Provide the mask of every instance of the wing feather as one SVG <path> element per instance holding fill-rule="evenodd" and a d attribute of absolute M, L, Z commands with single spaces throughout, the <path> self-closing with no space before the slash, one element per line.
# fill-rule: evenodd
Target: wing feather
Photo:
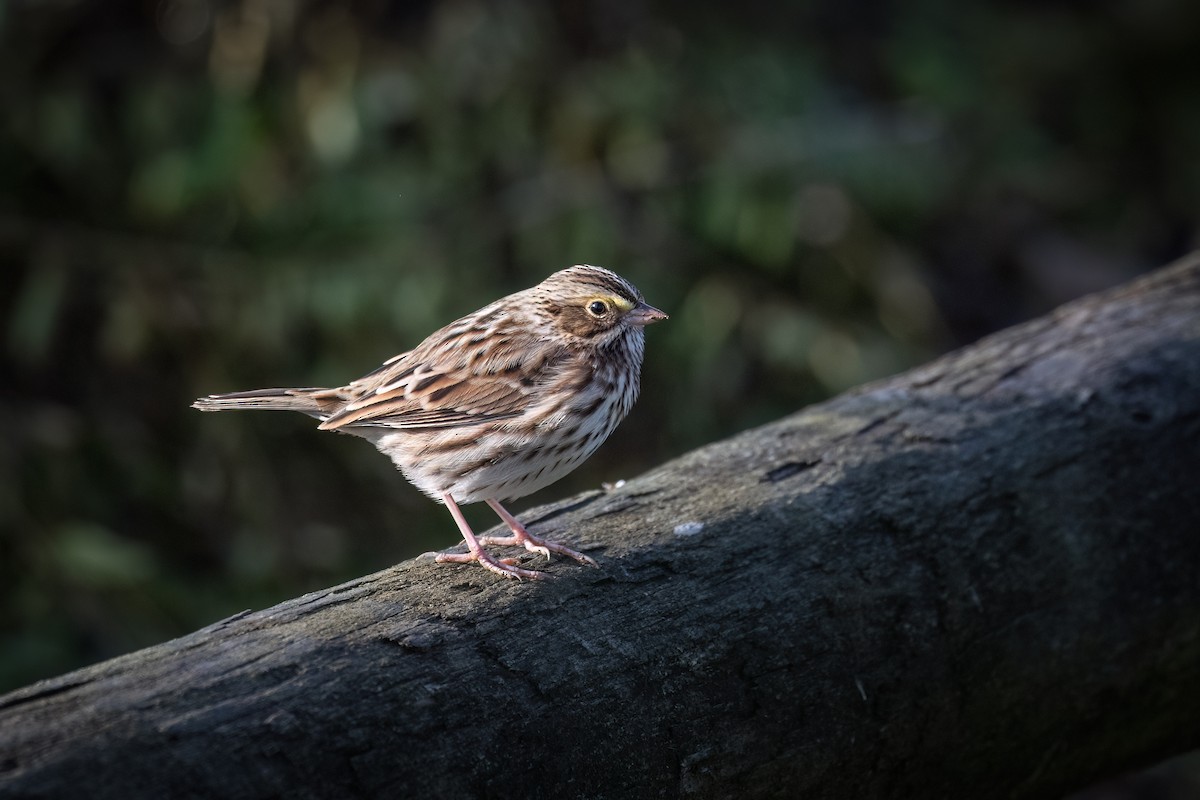
<path fill-rule="evenodd" d="M 511 315 L 479 313 L 438 330 L 415 349 L 390 360 L 375 371 L 335 391 L 348 401 L 319 426 L 327 430 L 356 426 L 388 427 L 401 430 L 460 427 L 519 417 L 539 399 L 554 379 L 564 361 L 572 357 L 568 349 L 531 334 L 529 325 Z"/>

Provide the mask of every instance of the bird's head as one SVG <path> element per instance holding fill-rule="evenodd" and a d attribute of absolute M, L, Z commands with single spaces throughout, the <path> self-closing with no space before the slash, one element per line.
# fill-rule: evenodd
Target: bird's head
<path fill-rule="evenodd" d="M 642 327 L 667 318 L 666 314 L 645 302 L 637 288 L 627 280 L 604 268 L 586 265 L 579 265 L 554 273 L 533 289 L 541 311 L 549 317 L 554 328 L 578 343 L 592 347 L 601 347 L 630 335 L 640 340 Z"/>

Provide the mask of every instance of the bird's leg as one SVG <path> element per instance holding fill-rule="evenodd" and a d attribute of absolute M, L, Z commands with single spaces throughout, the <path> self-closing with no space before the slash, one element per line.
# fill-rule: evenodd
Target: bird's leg
<path fill-rule="evenodd" d="M 480 544 L 504 546 L 524 546 L 528 551 L 540 553 L 550 560 L 550 553 L 554 552 L 568 556 L 584 564 L 591 566 L 598 566 L 596 562 L 586 555 L 560 544 L 543 539 L 532 534 L 496 500 L 488 498 L 487 503 L 513 531 L 513 535 L 508 537 L 486 536 L 479 539 Z"/>
<path fill-rule="evenodd" d="M 537 579 L 548 577 L 541 572 L 520 568 L 495 558 L 484 550 L 452 497 L 448 493 L 441 496 L 457 524 L 469 550 L 467 554 L 447 553 L 438 553 L 435 558 L 436 562 L 466 563 L 477 562 L 486 569 L 502 576 L 518 579 L 523 578 Z"/>

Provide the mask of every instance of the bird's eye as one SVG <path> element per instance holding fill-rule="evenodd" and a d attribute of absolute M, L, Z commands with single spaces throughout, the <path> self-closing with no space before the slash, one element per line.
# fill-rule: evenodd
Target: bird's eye
<path fill-rule="evenodd" d="M 600 317 L 609 311 L 609 305 L 605 302 L 601 300 L 593 300 L 587 305 L 587 309 L 590 314 L 596 317 Z"/>

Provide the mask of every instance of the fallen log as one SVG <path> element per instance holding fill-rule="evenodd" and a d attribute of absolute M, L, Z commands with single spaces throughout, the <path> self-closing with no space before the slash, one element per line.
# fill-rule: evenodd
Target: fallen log
<path fill-rule="evenodd" d="M 534 531 L 579 543 L 601 562 L 596 570 L 558 559 L 548 567 L 557 580 L 513 584 L 479 570 L 412 561 L 0 697 L 0 795 L 8 797 L 555 797 L 1056 798 L 1106 776 L 1200 746 L 1200 332 L 1200 255 L 1121 288 L 1082 300 L 921 367 L 681 457 L 612 491 L 597 491 L 524 515 Z"/>

